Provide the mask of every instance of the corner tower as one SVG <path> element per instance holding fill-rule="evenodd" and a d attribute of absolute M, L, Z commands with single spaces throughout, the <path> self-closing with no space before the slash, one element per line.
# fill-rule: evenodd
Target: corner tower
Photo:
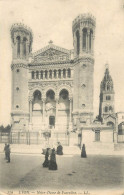
<path fill-rule="evenodd" d="M 109 115 L 114 113 L 114 92 L 113 81 L 111 75 L 110 76 L 108 65 L 106 65 L 106 69 L 105 71 L 103 80 L 101 81 L 100 90 L 100 99 L 99 114 L 99 118 L 102 122 L 103 121 L 105 117 Z"/>
<path fill-rule="evenodd" d="M 11 66 L 12 74 L 12 105 L 11 109 L 12 125 L 12 129 L 15 130 L 23 130 L 28 128 L 29 109 L 28 100 L 28 62 L 29 56 L 31 52 L 32 48 L 32 42 L 33 38 L 32 37 L 32 30 L 22 24 L 14 24 L 11 28 L 11 32 L 12 52 L 12 62 Z"/>
<path fill-rule="evenodd" d="M 87 123 L 91 123 L 93 118 L 93 93 L 94 87 L 93 83 L 94 63 L 94 56 L 93 58 L 94 52 L 94 39 L 96 22 L 94 17 L 92 15 L 88 14 L 82 14 L 84 15 L 80 15 L 73 21 L 72 26 L 73 37 L 74 55 L 74 60 L 75 64 L 74 71 L 74 93 L 73 106 L 74 110 L 73 114 L 78 116 L 82 122 Z"/>

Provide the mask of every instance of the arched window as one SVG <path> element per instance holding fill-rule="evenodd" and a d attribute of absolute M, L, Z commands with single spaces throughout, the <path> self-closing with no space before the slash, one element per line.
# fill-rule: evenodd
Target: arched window
<path fill-rule="evenodd" d="M 63 69 L 63 78 L 66 78 L 66 71 L 67 70 Z"/>
<path fill-rule="evenodd" d="M 110 89 L 110 85 L 108 83 L 107 85 L 107 91 L 111 90 Z"/>
<path fill-rule="evenodd" d="M 67 90 L 66 89 L 62 89 L 60 92 L 59 97 L 63 99 L 64 100 L 68 100 L 69 96 L 69 94 Z"/>
<path fill-rule="evenodd" d="M 80 49 L 80 40 L 79 31 L 77 31 L 76 34 L 76 49 L 77 55 L 79 55 Z"/>
<path fill-rule="evenodd" d="M 111 100 L 111 96 L 106 96 L 106 100 Z"/>
<path fill-rule="evenodd" d="M 46 94 L 46 96 L 47 102 L 48 102 L 55 99 L 55 92 L 52 90 L 48 90 Z"/>
<path fill-rule="evenodd" d="M 69 79 L 71 76 L 71 70 L 69 68 L 67 71 L 68 75 L 67 73 Z"/>
<path fill-rule="evenodd" d="M 107 122 L 107 126 L 114 127 L 114 123 L 112 121 L 108 121 L 110 122 Z"/>
<path fill-rule="evenodd" d="M 105 110 L 105 112 L 108 112 L 108 107 L 106 105 Z"/>
<path fill-rule="evenodd" d="M 33 70 L 32 72 L 32 79 L 34 79 L 34 74 L 35 74 Z"/>
<path fill-rule="evenodd" d="M 34 101 L 37 100 L 41 100 L 41 92 L 38 90 L 36 90 L 33 95 L 34 99 Z"/>
<path fill-rule="evenodd" d="M 83 49 L 86 49 L 86 45 L 87 37 L 87 29 L 85 27 L 83 30 Z"/>
<path fill-rule="evenodd" d="M 92 48 L 92 43 L 93 31 L 91 29 L 90 31 L 89 43 L 89 47 L 90 51 Z"/>
<path fill-rule="evenodd" d="M 43 71 L 40 71 L 40 78 L 43 79 Z"/>
<path fill-rule="evenodd" d="M 61 70 L 59 68 L 58 73 L 58 78 L 61 78 Z"/>
<path fill-rule="evenodd" d="M 45 76 L 46 80 L 48 76 L 48 71 L 46 69 L 45 71 Z"/>
<path fill-rule="evenodd" d="M 40 72 L 36 71 L 36 79 L 39 79 L 39 73 Z"/>
<path fill-rule="evenodd" d="M 54 70 L 54 78 L 56 78 L 56 70 Z"/>
<path fill-rule="evenodd" d="M 17 55 L 19 58 L 20 54 L 20 36 L 17 36 L 16 40 L 17 38 Z"/>
<path fill-rule="evenodd" d="M 109 106 L 109 111 L 113 111 L 113 110 L 112 106 Z"/>
<path fill-rule="evenodd" d="M 52 70 L 50 70 L 49 73 L 49 78 L 52 79 Z"/>
<path fill-rule="evenodd" d="M 23 55 L 26 56 L 26 42 L 27 40 L 25 36 L 23 39 Z"/>

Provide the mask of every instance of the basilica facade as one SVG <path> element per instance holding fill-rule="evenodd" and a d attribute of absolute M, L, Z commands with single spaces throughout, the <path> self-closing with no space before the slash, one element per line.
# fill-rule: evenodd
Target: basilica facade
<path fill-rule="evenodd" d="M 94 88 L 93 85 L 94 63 L 94 47 L 95 23 L 95 19 L 92 15 L 86 14 L 88 15 L 80 15 L 72 22 L 72 30 L 74 50 L 68 50 L 54 45 L 51 40 L 48 45 L 34 53 L 32 53 L 32 49 L 33 37 L 31 29 L 21 24 L 16 24 L 11 27 L 11 31 L 12 49 L 13 55 L 11 68 L 12 70 L 12 109 L 11 113 L 12 121 L 12 127 L 14 130 L 23 129 L 37 130 L 52 129 L 62 131 L 66 131 L 73 128 L 74 125 L 78 125 L 79 121 L 81 121 L 86 124 L 91 124 L 93 120 L 93 92 Z"/>
<path fill-rule="evenodd" d="M 71 50 L 65 49 L 55 45 L 50 41 L 48 45 L 36 52 L 32 53 L 32 47 L 33 39 L 32 30 L 23 24 L 14 24 L 11 28 L 12 54 L 12 62 L 11 66 L 12 78 L 12 100 L 11 117 L 12 131 L 22 132 L 20 131 L 29 132 L 42 132 L 46 131 L 62 133 L 63 132 L 68 133 L 72 136 L 72 140 L 78 138 L 89 145 L 95 141 L 99 141 L 105 143 L 110 143 L 117 142 L 118 136 L 118 128 L 122 133 L 124 121 L 123 120 L 123 113 L 115 113 L 114 106 L 114 86 L 112 78 L 110 74 L 108 64 L 106 67 L 103 79 L 100 86 L 99 113 L 96 119 L 93 118 L 93 113 L 94 73 L 94 45 L 96 21 L 92 15 L 87 14 L 77 16 L 72 23 L 73 49 Z M 78 133 L 75 135 L 72 133 L 74 132 Z M 120 124 L 117 123 L 121 120 Z"/>

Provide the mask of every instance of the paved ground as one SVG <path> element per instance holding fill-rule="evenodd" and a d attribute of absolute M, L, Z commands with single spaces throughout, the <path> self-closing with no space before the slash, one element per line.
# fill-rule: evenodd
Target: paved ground
<path fill-rule="evenodd" d="M 124 182 L 124 157 L 122 156 L 89 155 L 87 159 L 80 158 L 79 154 L 74 156 L 70 155 L 57 156 L 58 171 L 51 171 L 46 168 L 41 167 L 44 160 L 44 155 L 37 155 L 11 154 L 11 164 L 7 163 L 4 159 L 4 154 L 0 154 L 0 189 L 12 189 L 14 190 L 19 189 L 19 190 L 23 189 L 29 190 L 44 189 L 64 189 L 69 190 L 69 189 L 73 190 L 102 189 L 122 189 Z"/>

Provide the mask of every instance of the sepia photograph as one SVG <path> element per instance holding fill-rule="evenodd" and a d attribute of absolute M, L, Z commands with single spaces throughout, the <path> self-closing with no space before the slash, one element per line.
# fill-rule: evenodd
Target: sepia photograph
<path fill-rule="evenodd" d="M 124 0 L 33 0 L 0 0 L 0 195 L 85 195 L 124 195 Z"/>

